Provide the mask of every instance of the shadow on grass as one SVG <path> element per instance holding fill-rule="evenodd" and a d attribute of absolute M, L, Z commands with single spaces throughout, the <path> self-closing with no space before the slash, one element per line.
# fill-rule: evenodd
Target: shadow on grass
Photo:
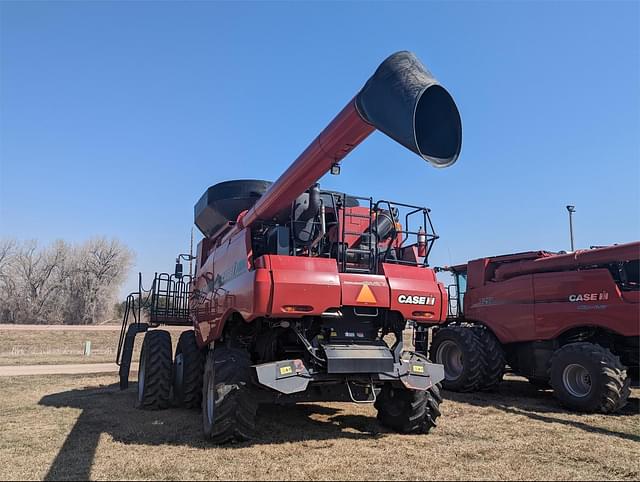
<path fill-rule="evenodd" d="M 121 391 L 115 384 L 67 391 L 45 396 L 40 401 L 40 405 L 51 407 L 69 407 L 83 410 L 46 474 L 45 480 L 73 479 L 88 480 L 99 440 L 104 433 L 118 443 L 144 445 L 149 455 L 153 454 L 153 446 L 162 445 L 188 446 L 205 449 L 215 447 L 203 439 L 200 411 L 173 408 L 161 411 L 142 411 L 134 408 L 136 396 L 135 384 L 131 390 Z M 258 412 L 258 431 L 256 440 L 249 443 L 237 444 L 225 448 L 241 448 L 253 445 L 298 442 L 344 439 L 356 440 L 377 438 L 388 431 L 380 427 L 375 417 L 311 403 L 291 406 L 262 405 Z M 444 392 L 445 399 L 481 407 L 491 407 L 506 413 L 528 417 L 539 422 L 560 424 L 589 432 L 639 442 L 640 437 L 633 434 L 611 430 L 591 425 L 586 416 L 562 410 L 550 390 L 539 390 L 524 381 L 508 380 L 502 383 L 497 393 L 475 393 L 467 394 Z M 629 417 L 629 424 L 636 423 L 630 418 L 639 412 L 639 400 L 633 397 L 621 412 L 608 417 Z M 141 450 L 141 456 L 148 455 Z M 575 419 L 584 417 L 585 421 Z"/>
<path fill-rule="evenodd" d="M 592 417 L 594 414 L 583 414 L 563 409 L 560 404 L 555 398 L 551 389 L 540 389 L 525 381 L 517 380 L 506 380 L 501 383 L 497 392 L 459 393 L 444 391 L 444 397 L 461 403 L 484 407 L 491 407 L 510 414 L 525 416 L 534 420 L 549 423 L 555 423 L 572 427 L 589 432 L 640 442 L 640 435 L 601 428 L 579 420 L 575 420 L 575 417 L 584 418 Z M 606 415 L 606 417 L 623 418 L 638 415 L 640 411 L 640 400 L 636 398 L 630 398 L 626 406 L 617 413 Z M 629 425 L 637 423 L 629 418 Z M 566 418 L 567 414 L 573 418 Z"/>
<path fill-rule="evenodd" d="M 88 480 L 101 434 L 106 434 L 116 442 L 127 444 L 147 445 L 150 454 L 154 445 L 183 445 L 205 449 L 215 447 L 203 439 L 200 411 L 174 408 L 160 411 L 144 411 L 135 409 L 136 390 L 121 391 L 115 384 L 67 391 L 45 396 L 40 400 L 39 405 L 51 407 L 72 407 L 82 411 L 48 471 L 45 480 L 58 480 L 63 479 Z M 258 431 L 256 439 L 251 442 L 227 446 L 225 448 L 240 448 L 252 445 L 343 439 L 373 439 L 387 431 L 380 427 L 374 417 L 342 414 L 342 410 L 309 403 L 291 406 L 263 405 L 259 407 L 257 423 Z"/>

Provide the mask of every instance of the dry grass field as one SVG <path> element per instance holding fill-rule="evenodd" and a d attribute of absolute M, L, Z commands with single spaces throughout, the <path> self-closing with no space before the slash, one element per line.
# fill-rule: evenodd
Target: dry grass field
<path fill-rule="evenodd" d="M 71 363 L 101 363 L 114 361 L 117 345 L 118 331 L 58 331 L 50 333 L 41 331 L 1 331 L 2 343 L 0 347 L 0 365 L 56 364 Z M 83 356 L 83 345 L 85 341 L 91 341 L 91 356 Z"/>
<path fill-rule="evenodd" d="M 407 436 L 390 433 L 379 426 L 372 406 L 334 403 L 308 404 L 284 408 L 265 406 L 259 410 L 259 436 L 253 443 L 222 447 L 211 446 L 201 439 L 200 413 L 181 409 L 145 413 L 134 408 L 136 378 L 127 392 L 118 391 L 116 374 L 0 377 L 0 479 L 435 479 L 640 479 L 640 390 L 636 390 L 624 412 L 613 416 L 572 414 L 561 409 L 549 391 L 537 391 L 522 379 L 509 376 L 496 394 L 460 394 L 446 392 L 439 426 L 428 436 Z M 24 330 L 20 332 L 1 331 L 0 365 L 99 362 L 113 361 L 118 333 L 113 331 L 58 331 L 47 333 Z M 93 356 L 82 356 L 82 342 L 92 341 Z"/>
<path fill-rule="evenodd" d="M 46 325 L 40 329 L 8 329 L 0 324 L 0 336 L 2 340 L 0 347 L 0 366 L 20 365 L 88 363 L 97 363 L 114 362 L 119 334 L 119 326 L 114 326 L 107 330 L 102 326 L 85 328 L 77 326 L 65 330 L 63 326 L 53 326 L 54 330 L 46 330 Z M 133 359 L 137 361 L 142 340 L 142 335 L 137 338 Z M 91 356 L 83 356 L 83 346 L 86 340 L 91 342 Z M 172 333 L 179 333 L 184 329 L 178 328 L 172 328 Z M 172 336 L 175 345 L 179 336 Z"/>
<path fill-rule="evenodd" d="M 0 479 L 429 479 L 640 479 L 640 420 L 637 389 L 623 413 L 613 416 L 571 414 L 560 409 L 549 392 L 538 392 L 520 379 L 510 378 L 500 387 L 500 393 L 463 395 L 447 393 L 439 426 L 427 436 L 407 436 L 390 433 L 378 426 L 372 406 L 345 404 L 307 404 L 286 408 L 263 406 L 259 412 L 259 437 L 255 442 L 215 448 L 201 439 L 200 413 L 176 408 L 159 412 L 144 412 L 134 409 L 135 382 L 129 391 L 119 392 L 114 375 L 78 375 L 66 376 L 0 378 Z"/>

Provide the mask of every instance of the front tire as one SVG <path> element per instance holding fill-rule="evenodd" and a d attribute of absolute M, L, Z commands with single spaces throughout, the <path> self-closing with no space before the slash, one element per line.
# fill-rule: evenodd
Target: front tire
<path fill-rule="evenodd" d="M 418 391 L 409 389 L 401 385 L 385 384 L 374 405 L 378 411 L 377 418 L 382 425 L 399 433 L 412 434 L 425 434 L 438 425 L 436 421 L 441 414 L 439 406 L 442 401 L 438 385 L 434 385 L 428 391 Z"/>
<path fill-rule="evenodd" d="M 217 444 L 222 444 L 230 442 L 241 442 L 253 439 L 255 435 L 255 420 L 257 409 L 257 404 L 255 396 L 252 392 L 250 374 L 251 361 L 248 353 L 243 350 L 231 348 L 222 345 L 216 347 L 208 353 L 204 373 L 202 399 L 203 426 L 205 438 Z"/>
<path fill-rule="evenodd" d="M 480 384 L 479 389 L 485 391 L 495 391 L 503 378 L 506 364 L 504 351 L 499 341 L 493 333 L 483 326 L 474 326 L 473 330 L 477 337 L 484 352 L 484 370 Z"/>
<path fill-rule="evenodd" d="M 195 331 L 189 330 L 182 333 L 177 344 L 173 370 L 173 390 L 175 403 L 179 406 L 183 406 L 187 408 L 199 408 L 201 403 L 204 365 L 204 356 L 196 342 Z"/>
<path fill-rule="evenodd" d="M 435 363 L 444 365 L 445 375 L 442 385 L 444 389 L 459 392 L 472 392 L 480 389 L 484 378 L 486 367 L 486 362 L 482 345 L 474 330 L 469 327 L 452 325 L 440 328 L 434 334 L 430 352 L 430 359 Z"/>
<path fill-rule="evenodd" d="M 590 412 L 613 413 L 626 405 L 630 392 L 630 380 L 627 376 L 626 369 L 621 363 L 618 357 L 612 354 L 610 350 L 596 344 L 581 342 L 566 345 L 557 350 L 553 355 L 551 360 L 550 381 L 557 399 L 566 407 L 577 411 Z"/>
<path fill-rule="evenodd" d="M 141 352 L 138 374 L 138 397 L 136 406 L 141 409 L 156 410 L 168 408 L 171 402 L 172 358 L 172 347 L 170 333 L 164 330 L 152 330 L 145 334 Z"/>

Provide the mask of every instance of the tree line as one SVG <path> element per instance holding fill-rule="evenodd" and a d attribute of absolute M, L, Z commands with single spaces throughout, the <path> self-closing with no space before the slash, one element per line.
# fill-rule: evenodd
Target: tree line
<path fill-rule="evenodd" d="M 129 248 L 117 240 L 97 237 L 78 244 L 56 241 L 46 246 L 40 246 L 37 241 L 18 241 L 11 239 L 0 239 L 0 323 L 44 323 L 89 324 L 105 321 L 112 317 L 119 290 L 132 264 L 133 254 Z"/>

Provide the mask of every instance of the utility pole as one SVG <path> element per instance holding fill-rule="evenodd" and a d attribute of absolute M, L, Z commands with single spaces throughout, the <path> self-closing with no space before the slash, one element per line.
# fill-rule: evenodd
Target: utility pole
<path fill-rule="evenodd" d="M 573 229 L 572 216 L 575 211 L 575 206 L 571 205 L 567 205 L 566 208 L 568 212 L 569 216 L 570 239 L 571 247 L 571 252 L 575 251 L 574 250 L 574 238 Z"/>

